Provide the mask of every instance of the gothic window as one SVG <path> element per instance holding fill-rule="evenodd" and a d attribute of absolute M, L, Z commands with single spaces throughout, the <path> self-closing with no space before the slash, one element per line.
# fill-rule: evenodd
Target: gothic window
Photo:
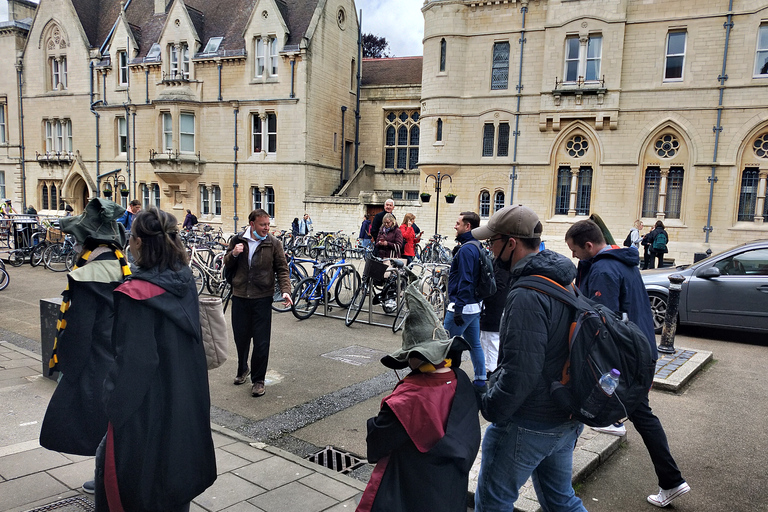
<path fill-rule="evenodd" d="M 682 168 L 671 168 L 667 178 L 667 184 L 665 208 L 665 217 L 668 219 L 680 219 L 681 208 L 683 181 L 684 172 Z"/>
<path fill-rule="evenodd" d="M 446 58 L 447 44 L 445 38 L 442 38 L 440 42 L 440 63 L 439 72 L 445 72 L 446 68 Z"/>
<path fill-rule="evenodd" d="M 496 42 L 493 47 L 492 65 L 491 90 L 503 90 L 508 89 L 509 66 L 510 54 L 510 46 L 509 42 Z"/>
<path fill-rule="evenodd" d="M 494 195 L 494 212 L 497 212 L 505 207 L 505 195 L 503 191 L 497 191 Z"/>
<path fill-rule="evenodd" d="M 437 122 L 436 135 L 436 141 L 438 141 L 439 142 L 443 140 L 443 123 L 442 119 L 438 118 Z"/>
<path fill-rule="evenodd" d="M 592 176 L 593 172 L 591 168 L 587 167 L 582 167 L 579 172 L 577 183 L 576 212 L 577 215 L 589 215 L 590 210 L 591 198 Z"/>
<path fill-rule="evenodd" d="M 566 144 L 566 149 L 568 153 L 571 157 L 578 158 L 583 157 L 586 153 L 588 149 L 588 141 L 584 136 L 580 135 L 574 135 Z"/>
<path fill-rule="evenodd" d="M 488 218 L 490 215 L 490 208 L 491 204 L 490 197 L 490 193 L 484 189 L 480 194 L 479 201 L 479 209 L 481 218 Z"/>
<path fill-rule="evenodd" d="M 46 56 L 48 64 L 49 82 L 49 90 L 63 90 L 67 89 L 68 82 L 67 73 L 67 52 L 68 44 L 63 34 L 58 26 L 54 25 L 46 42 Z"/>
<path fill-rule="evenodd" d="M 482 157 L 488 157 L 493 156 L 494 138 L 495 132 L 495 128 L 493 123 L 485 123 L 483 129 L 483 136 Z"/>
<path fill-rule="evenodd" d="M 252 210 L 258 209 L 262 209 L 262 193 L 258 187 L 252 187 L 251 190 L 252 206 Z"/>
<path fill-rule="evenodd" d="M 671 158 L 676 155 L 680 147 L 678 139 L 672 134 L 667 133 L 658 138 L 654 146 L 657 155 L 662 158 Z"/>
<path fill-rule="evenodd" d="M 652 167 L 646 170 L 644 182 L 642 209 L 641 217 L 648 218 L 656 217 L 658 209 L 658 200 L 661 180 L 660 169 Z"/>
<path fill-rule="evenodd" d="M 571 184 L 571 179 L 572 175 L 570 167 L 561 167 L 558 169 L 557 180 L 557 185 L 555 199 L 555 215 L 567 215 L 569 207 L 569 203 Z"/>
<path fill-rule="evenodd" d="M 742 174 L 737 221 L 753 221 L 755 214 L 755 210 L 757 202 L 757 195 L 759 180 L 759 169 L 746 169 Z"/>
<path fill-rule="evenodd" d="M 497 156 L 508 156 L 509 146 L 509 140 L 510 130 L 509 123 L 503 122 L 499 124 L 498 135 Z"/>
<path fill-rule="evenodd" d="M 418 168 L 420 127 L 419 129 L 420 112 L 416 111 L 389 111 L 385 117 L 384 143 L 385 149 L 385 169 L 411 170 Z"/>

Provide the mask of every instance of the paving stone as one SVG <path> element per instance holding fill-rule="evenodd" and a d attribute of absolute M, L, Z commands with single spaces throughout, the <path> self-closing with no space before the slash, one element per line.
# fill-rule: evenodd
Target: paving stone
<path fill-rule="evenodd" d="M 223 446 L 232 444 L 238 442 L 234 439 L 214 431 L 212 431 L 212 438 L 214 443 L 214 447 L 218 448 Z"/>
<path fill-rule="evenodd" d="M 60 467 L 49 470 L 48 473 L 71 489 L 79 491 L 85 481 L 94 480 L 95 464 L 93 458 L 76 463 Z"/>
<path fill-rule="evenodd" d="M 297 482 L 292 482 L 284 486 L 279 487 L 248 501 L 266 512 L 282 512 L 292 510 L 307 512 L 318 512 L 332 506 L 337 501 L 332 498 Z"/>
<path fill-rule="evenodd" d="M 315 473 L 299 480 L 300 483 L 325 494 L 337 500 L 344 500 L 350 498 L 359 492 L 359 490 L 320 473 Z"/>
<path fill-rule="evenodd" d="M 39 448 L 34 450 L 8 455 L 0 458 L 0 475 L 9 480 L 41 471 L 45 471 L 60 466 L 71 464 L 70 460 L 58 453 L 43 448 Z"/>
<path fill-rule="evenodd" d="M 230 445 L 222 446 L 221 449 L 248 460 L 254 462 L 273 456 L 269 452 L 259 449 L 242 442 L 238 442 Z"/>
<path fill-rule="evenodd" d="M 326 510 L 325 512 L 350 512 L 355 510 L 357 506 L 357 498 L 351 499 L 344 502 L 338 504 L 333 507 Z"/>
<path fill-rule="evenodd" d="M 251 461 L 237 456 L 221 449 L 216 449 L 215 452 L 216 457 L 217 473 L 220 475 L 247 465 L 251 463 Z"/>
<path fill-rule="evenodd" d="M 313 471 L 279 457 L 274 456 L 260 461 L 259 461 L 232 472 L 233 473 L 266 489 L 274 489 L 295 480 L 298 480 L 312 473 Z"/>
<path fill-rule="evenodd" d="M 193 502 L 206 510 L 215 512 L 232 506 L 240 501 L 249 499 L 265 492 L 264 489 L 229 472 L 219 476 L 212 486 L 203 493 L 193 500 Z"/>
<path fill-rule="evenodd" d="M 46 473 L 37 473 L 0 483 L 0 495 L 2 499 L 3 510 L 9 510 L 56 496 L 69 491 L 62 483 Z"/>
<path fill-rule="evenodd" d="M 34 365 L 39 367 L 40 362 L 31 359 L 25 356 L 19 358 L 6 360 L 0 362 L 0 370 L 19 368 L 26 368 L 32 371 L 31 369 Z M 29 373 L 29 375 L 39 373 L 39 368 L 33 372 L 35 373 Z"/>
<path fill-rule="evenodd" d="M 223 510 L 222 512 L 264 512 L 263 510 L 248 502 L 244 501 L 236 504 Z"/>

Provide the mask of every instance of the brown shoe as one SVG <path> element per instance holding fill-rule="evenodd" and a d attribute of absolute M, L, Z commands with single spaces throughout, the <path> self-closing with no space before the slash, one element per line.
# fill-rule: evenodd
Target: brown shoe
<path fill-rule="evenodd" d="M 250 369 L 248 369 L 242 374 L 237 376 L 234 380 L 234 385 L 240 385 L 244 384 L 247 380 L 247 378 L 250 374 Z"/>
<path fill-rule="evenodd" d="M 252 396 L 255 397 L 259 397 L 264 395 L 265 393 L 265 382 L 263 381 L 255 381 L 252 386 Z"/>

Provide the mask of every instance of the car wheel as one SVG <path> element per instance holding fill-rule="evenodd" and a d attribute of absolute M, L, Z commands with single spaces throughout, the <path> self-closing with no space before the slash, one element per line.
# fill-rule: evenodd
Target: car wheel
<path fill-rule="evenodd" d="M 653 319 L 655 333 L 659 335 L 662 331 L 667 311 L 667 297 L 660 294 L 652 293 L 649 296 L 650 303 Z"/>

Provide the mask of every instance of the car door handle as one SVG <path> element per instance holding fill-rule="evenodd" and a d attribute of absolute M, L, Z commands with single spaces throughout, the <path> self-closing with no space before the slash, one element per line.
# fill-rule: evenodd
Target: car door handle
<path fill-rule="evenodd" d="M 768 293 L 768 285 L 762 285 L 757 287 L 757 290 L 764 293 Z"/>

